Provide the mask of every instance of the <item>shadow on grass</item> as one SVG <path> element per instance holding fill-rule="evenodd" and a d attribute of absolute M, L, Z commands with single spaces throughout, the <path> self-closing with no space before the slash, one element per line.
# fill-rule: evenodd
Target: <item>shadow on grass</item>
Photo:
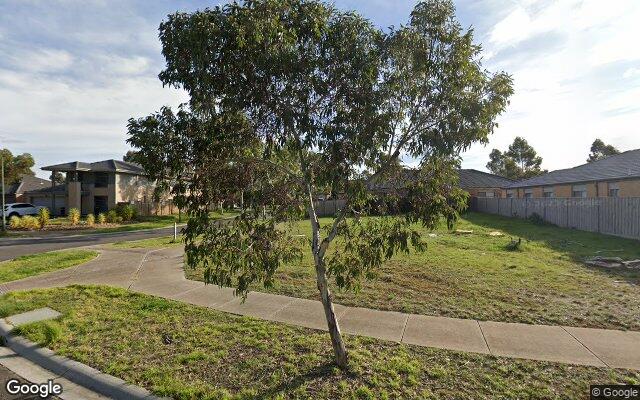
<path fill-rule="evenodd" d="M 333 370 L 336 365 L 332 362 L 327 362 L 313 368 L 289 381 L 282 382 L 277 385 L 270 388 L 259 394 L 256 398 L 273 398 L 282 393 L 292 393 L 297 389 L 303 385 L 318 380 L 329 379 L 334 375 Z"/>
<path fill-rule="evenodd" d="M 619 257 L 625 260 L 640 259 L 640 241 L 601 234 L 557 227 L 552 225 L 537 225 L 525 220 L 514 218 L 509 218 L 496 215 L 469 212 L 463 216 L 468 222 L 493 230 L 499 230 L 511 236 L 520 238 L 524 240 L 542 243 L 549 248 L 566 255 L 574 261 L 589 269 L 609 276 L 616 279 L 623 279 L 632 284 L 640 285 L 640 269 L 588 267 L 582 263 L 587 259 L 596 256 Z"/>

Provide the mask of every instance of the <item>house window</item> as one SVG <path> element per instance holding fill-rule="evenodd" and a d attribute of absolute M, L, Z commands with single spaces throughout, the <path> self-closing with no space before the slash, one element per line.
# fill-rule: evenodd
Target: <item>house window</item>
<path fill-rule="evenodd" d="M 587 192 L 586 185 L 573 185 L 572 188 L 572 197 L 582 198 L 586 198 L 587 196 Z"/>
<path fill-rule="evenodd" d="M 533 196 L 533 189 L 525 189 L 524 194 L 524 198 L 532 198 Z"/>
<path fill-rule="evenodd" d="M 552 187 L 547 187 L 543 189 L 543 196 L 546 198 L 551 198 L 555 197 L 554 190 L 554 188 Z"/>
<path fill-rule="evenodd" d="M 485 192 L 478 192 L 478 197 L 487 197 L 487 193 Z"/>
<path fill-rule="evenodd" d="M 106 173 L 95 173 L 94 175 L 95 183 L 95 187 L 98 188 L 104 188 L 108 187 L 108 174 Z"/>
<path fill-rule="evenodd" d="M 494 198 L 495 194 L 495 193 L 491 191 L 492 192 L 486 192 L 486 197 L 490 198 Z"/>
<path fill-rule="evenodd" d="M 618 183 L 609 183 L 608 186 L 608 193 L 609 197 L 619 197 L 619 191 L 620 191 Z"/>
<path fill-rule="evenodd" d="M 507 198 L 514 198 L 515 193 L 514 190 L 507 190 L 506 195 Z"/>

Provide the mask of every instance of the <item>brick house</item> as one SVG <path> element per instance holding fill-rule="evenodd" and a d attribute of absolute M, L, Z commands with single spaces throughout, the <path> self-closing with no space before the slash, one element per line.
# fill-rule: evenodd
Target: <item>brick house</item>
<path fill-rule="evenodd" d="M 505 188 L 505 196 L 509 198 L 586 198 L 609 197 L 640 197 L 640 148 L 572 168 L 553 171 L 546 174 L 514 183 Z"/>
<path fill-rule="evenodd" d="M 465 190 L 473 197 L 504 197 L 506 188 L 516 181 L 496 175 L 472 169 L 458 169 L 459 183 L 459 187 Z M 394 180 L 377 181 L 370 184 L 368 189 L 374 192 L 380 194 L 401 191 L 406 185 L 410 181 L 414 179 L 415 170 L 409 169 L 404 169 L 399 177 Z"/>
<path fill-rule="evenodd" d="M 44 188 L 50 187 L 50 181 L 33 176 L 25 175 L 21 177 L 20 182 L 10 185 L 5 185 L 5 199 L 6 203 L 22 203 L 29 202 L 28 197 L 24 194 L 30 191 L 37 190 Z"/>
<path fill-rule="evenodd" d="M 473 197 L 495 197 L 497 198 L 504 197 L 506 192 L 506 188 L 515 183 L 515 181 L 504 177 L 472 169 L 459 169 L 459 186 L 466 191 Z"/>

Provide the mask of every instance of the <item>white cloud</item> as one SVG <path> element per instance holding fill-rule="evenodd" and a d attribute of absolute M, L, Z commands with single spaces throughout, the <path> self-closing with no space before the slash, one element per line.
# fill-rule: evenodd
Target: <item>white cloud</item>
<path fill-rule="evenodd" d="M 5 60 L 7 61 L 18 70 L 25 70 L 35 72 L 57 72 L 67 70 L 73 63 L 73 57 L 68 51 L 49 48 L 43 48 L 28 50 L 12 48 L 13 52 L 9 51 Z"/>
<path fill-rule="evenodd" d="M 487 147 L 477 145 L 464 155 L 464 166 L 484 169 L 491 148 L 505 149 L 516 135 L 525 137 L 544 158 L 543 167 L 551 169 L 565 168 L 583 163 L 593 140 L 599 138 L 624 150 L 640 147 L 640 136 L 637 130 L 637 121 L 640 116 L 640 81 L 622 81 L 640 75 L 640 70 L 632 65 L 640 59 L 640 47 L 635 43 L 640 34 L 640 2 L 633 0 L 610 2 L 596 0 L 554 2 L 516 2 L 504 17 L 491 24 L 486 35 L 485 49 L 492 56 L 485 59 L 489 70 L 505 70 L 513 75 L 515 92 L 508 110 L 500 119 L 500 124 Z"/>
<path fill-rule="evenodd" d="M 626 70 L 623 75 L 623 78 L 630 78 L 639 77 L 640 75 L 640 68 L 633 67 Z"/>

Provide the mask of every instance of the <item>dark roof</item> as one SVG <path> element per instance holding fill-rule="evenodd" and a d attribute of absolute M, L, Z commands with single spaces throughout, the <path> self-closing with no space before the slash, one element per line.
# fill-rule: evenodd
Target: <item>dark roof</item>
<path fill-rule="evenodd" d="M 25 193 L 30 194 L 43 194 L 50 193 L 53 191 L 57 193 L 64 193 L 66 189 L 65 184 L 58 184 L 54 186 L 53 185 L 53 189 L 51 186 L 39 188 L 33 190 L 25 191 Z M 50 185 L 50 181 L 49 184 Z"/>
<path fill-rule="evenodd" d="M 5 194 L 18 194 L 42 188 L 52 186 L 49 180 L 44 179 L 33 176 L 28 175 L 24 175 L 18 183 L 10 185 L 5 185 Z"/>
<path fill-rule="evenodd" d="M 63 172 L 80 171 L 105 172 L 116 172 L 140 175 L 146 175 L 146 173 L 140 165 L 134 163 L 111 159 L 91 163 L 81 162 L 77 161 L 66 163 L 42 167 L 41 170 L 52 171 L 59 171 Z"/>
<path fill-rule="evenodd" d="M 4 186 L 4 191 L 6 195 L 12 195 L 16 193 L 17 193 L 17 189 L 19 188 L 20 184 L 21 183 L 15 183 L 17 184 L 5 185 Z"/>
<path fill-rule="evenodd" d="M 459 169 L 459 186 L 464 189 L 481 188 L 505 188 L 516 181 L 504 177 L 472 169 Z M 368 189 L 378 191 L 384 191 L 397 190 L 406 186 L 411 181 L 415 179 L 416 170 L 412 169 L 404 169 L 401 173 L 393 179 L 389 178 L 384 180 L 379 180 L 370 183 Z"/>
<path fill-rule="evenodd" d="M 462 189 L 480 188 L 504 188 L 514 183 L 515 181 L 504 177 L 472 169 L 460 169 L 459 172 L 460 183 L 459 184 Z"/>
<path fill-rule="evenodd" d="M 628 151 L 593 162 L 582 165 L 572 168 L 553 171 L 546 174 L 521 181 L 510 185 L 510 188 L 516 188 L 549 185 L 567 183 L 574 183 L 640 177 L 640 149 Z"/>

